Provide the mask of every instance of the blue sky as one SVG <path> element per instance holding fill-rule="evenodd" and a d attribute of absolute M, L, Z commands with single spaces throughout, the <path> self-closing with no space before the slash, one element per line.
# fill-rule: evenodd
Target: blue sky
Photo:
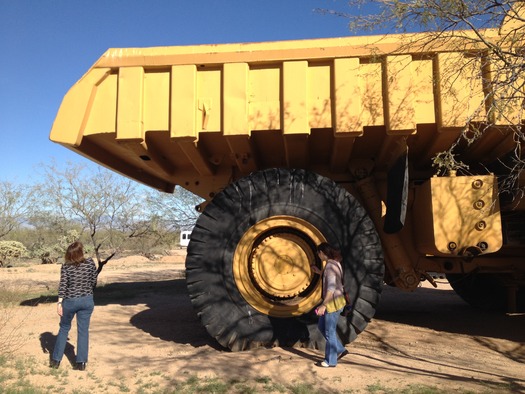
<path fill-rule="evenodd" d="M 0 163 L 0 181 L 32 184 L 38 181 L 38 166 L 54 158 L 59 166 L 67 161 L 91 163 L 63 147 L 49 141 L 49 132 L 62 99 L 68 90 L 108 48 L 138 47 L 267 41 L 348 36 L 350 33 L 344 18 L 321 14 L 313 10 L 319 8 L 349 11 L 344 0 L 155 0 L 0 0 L 0 133 L 2 145 L 2 159 Z"/>

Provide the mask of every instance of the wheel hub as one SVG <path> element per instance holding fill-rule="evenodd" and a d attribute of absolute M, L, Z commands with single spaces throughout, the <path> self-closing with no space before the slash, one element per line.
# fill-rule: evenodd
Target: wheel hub
<path fill-rule="evenodd" d="M 288 216 L 275 216 L 263 220 L 248 229 L 241 239 L 234 254 L 233 265 L 233 272 L 236 284 L 241 294 L 250 305 L 262 313 L 277 317 L 288 317 L 300 315 L 310 311 L 321 300 L 321 283 L 319 276 L 314 275 L 310 267 L 318 261 L 316 254 L 316 245 L 326 240 L 319 230 L 309 223 L 299 218 Z"/>
<path fill-rule="evenodd" d="M 294 234 L 281 233 L 277 235 L 264 238 L 262 242 L 255 248 L 253 253 L 249 262 L 252 278 L 261 291 L 270 297 L 281 298 L 287 298 L 297 296 L 307 288 L 310 284 L 312 279 L 309 266 L 305 267 L 303 262 L 309 262 L 313 257 L 304 251 L 308 251 L 308 244 L 300 237 Z"/>

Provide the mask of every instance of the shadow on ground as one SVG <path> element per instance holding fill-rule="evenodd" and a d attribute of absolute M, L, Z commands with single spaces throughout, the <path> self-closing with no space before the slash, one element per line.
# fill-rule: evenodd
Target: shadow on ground
<path fill-rule="evenodd" d="M 518 314 L 513 316 L 474 309 L 467 304 L 452 290 L 439 290 L 428 288 L 418 288 L 413 292 L 405 292 L 386 285 L 374 319 L 421 327 L 444 332 L 504 339 L 525 344 L 525 314 Z M 139 312 L 131 318 L 131 324 L 157 338 L 178 343 L 188 343 L 195 347 L 208 345 L 217 349 L 223 349 L 216 341 L 210 337 L 200 322 L 191 304 L 184 279 L 113 283 L 95 289 L 95 305 L 108 305 L 112 304 L 129 305 L 146 304 L 149 309 Z M 41 303 L 56 303 L 56 297 L 39 297 L 22 301 L 21 305 L 35 306 Z"/>
<path fill-rule="evenodd" d="M 56 340 L 56 336 L 50 332 L 45 332 L 40 335 L 40 342 L 43 353 L 48 354 L 50 359 L 55 345 Z M 75 347 L 68 341 L 65 348 L 64 355 L 65 359 L 67 359 L 70 365 L 70 366 L 74 366 L 76 362 Z M 63 364 L 63 358 L 61 364 Z"/>
<path fill-rule="evenodd" d="M 453 290 L 442 290 L 421 287 L 412 292 L 407 292 L 385 285 L 381 300 L 374 319 L 427 328 L 438 331 L 476 336 L 483 336 L 504 339 L 516 342 L 525 342 L 525 314 L 519 314 L 511 315 L 477 309 L 472 307 L 461 299 Z"/>

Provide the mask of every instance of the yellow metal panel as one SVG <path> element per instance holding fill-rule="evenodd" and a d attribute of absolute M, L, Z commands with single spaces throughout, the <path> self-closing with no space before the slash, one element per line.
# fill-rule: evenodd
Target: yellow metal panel
<path fill-rule="evenodd" d="M 171 99 L 170 108 L 171 112 L 170 125 L 170 135 L 172 138 L 179 137 L 197 137 L 196 124 L 197 113 L 196 84 L 196 65 L 183 65 L 181 66 L 173 66 L 171 69 Z"/>
<path fill-rule="evenodd" d="M 197 124 L 197 130 L 204 131 L 221 131 L 221 80 L 222 74 L 221 70 L 199 70 L 197 73 L 197 97 L 198 101 Z"/>
<path fill-rule="evenodd" d="M 308 164 L 309 157 L 308 154 L 308 135 L 304 134 L 289 134 L 284 136 L 284 142 L 286 162 L 288 168 L 305 168 Z"/>
<path fill-rule="evenodd" d="M 332 122 L 331 99 L 330 95 L 331 87 L 331 69 L 330 65 L 311 65 L 308 69 L 308 81 L 307 86 L 308 90 L 309 122 L 309 128 L 328 128 L 332 126 Z"/>
<path fill-rule="evenodd" d="M 193 166 L 197 172 L 201 175 L 208 176 L 213 175 L 213 170 L 211 164 L 202 154 L 198 149 L 195 142 L 190 140 L 180 139 L 177 142 L 177 143 Z"/>
<path fill-rule="evenodd" d="M 360 117 L 363 126 L 380 126 L 384 125 L 382 90 L 382 68 L 381 63 L 369 63 L 367 64 L 362 64 L 360 68 L 360 83 L 361 99 L 363 111 Z"/>
<path fill-rule="evenodd" d="M 416 210 L 420 214 L 416 223 L 418 243 L 421 252 L 442 255 L 452 254 L 459 255 L 465 254 L 468 248 L 476 247 L 482 243 L 486 245 L 485 253 L 497 252 L 502 247 L 502 234 L 501 219 L 499 210 L 497 185 L 495 177 L 488 175 L 486 176 L 464 176 L 434 177 L 420 187 Z"/>
<path fill-rule="evenodd" d="M 117 119 L 117 140 L 144 139 L 143 118 L 143 101 L 144 79 L 144 69 L 141 67 L 124 67 L 119 69 L 118 88 Z"/>
<path fill-rule="evenodd" d="M 63 100 L 60 107 L 50 133 L 50 139 L 55 142 L 70 145 L 80 145 L 82 139 L 85 126 L 90 114 L 94 98 L 95 98 L 98 86 L 109 74 L 110 70 L 106 68 L 94 69 L 89 72 L 68 91 Z"/>
<path fill-rule="evenodd" d="M 96 89 L 96 94 L 94 97 L 91 109 L 86 120 L 86 125 L 83 133 L 84 137 L 92 134 L 109 133 L 116 133 L 117 91 L 118 76 L 115 74 L 109 74 L 101 81 Z"/>
<path fill-rule="evenodd" d="M 495 103 L 494 107 L 493 121 L 495 125 L 517 125 L 522 123 L 525 117 L 523 106 L 523 98 L 525 95 L 525 74 L 512 73 L 512 78 L 509 82 L 508 73 L 509 67 L 503 64 L 503 62 L 497 59 L 492 59 L 492 63 L 490 72 L 495 75 L 487 75 L 486 77 L 494 80 L 498 87 L 496 97 L 494 97 Z M 522 59 L 514 59 L 514 61 L 522 62 Z M 521 11 L 525 12 L 525 7 L 521 7 Z M 516 68 L 516 65 L 511 66 Z"/>
<path fill-rule="evenodd" d="M 183 65 L 188 64 L 205 65 L 217 65 L 223 63 L 238 63 L 247 62 L 251 64 L 299 60 L 324 60 L 351 56 L 364 58 L 385 54 L 412 53 L 449 51 L 453 48 L 465 48 L 465 51 L 479 49 L 479 39 L 473 30 L 454 31 L 454 37 L 447 35 L 441 40 L 435 38 L 435 33 L 428 33 L 355 36 L 332 38 L 288 41 L 274 42 L 243 43 L 143 48 L 118 48 L 110 49 L 95 63 L 95 67 L 118 67 L 139 65 L 146 67 L 158 67 L 170 65 Z M 487 29 L 482 31 L 488 42 L 493 43 L 499 38 L 497 29 Z M 432 46 L 422 45 L 429 40 L 432 40 Z M 472 44 L 464 44 L 468 39 Z"/>
<path fill-rule="evenodd" d="M 258 169 L 252 149 L 250 141 L 248 136 L 243 136 L 238 135 L 234 136 L 227 136 L 226 139 L 228 146 L 233 154 L 233 158 L 237 166 L 242 174 L 248 174 Z"/>
<path fill-rule="evenodd" d="M 412 75 L 414 79 L 415 95 L 414 99 L 415 117 L 415 122 L 418 124 L 428 124 L 435 123 L 434 88 L 434 84 L 433 61 L 430 59 L 420 59 L 412 62 Z"/>
<path fill-rule="evenodd" d="M 249 76 L 250 91 L 249 102 L 249 128 L 252 130 L 277 130 L 281 128 L 280 103 L 280 92 L 281 84 L 280 79 L 281 73 L 279 67 L 265 67 L 263 68 L 251 68 Z"/>
<path fill-rule="evenodd" d="M 336 173 L 340 173 L 348 171 L 350 158 L 351 158 L 354 147 L 355 139 L 353 136 L 348 138 L 337 138 L 334 140 L 331 154 L 330 159 L 330 170 Z"/>
<path fill-rule="evenodd" d="M 144 75 L 144 130 L 148 131 L 151 130 L 159 130 L 169 131 L 169 105 L 170 83 L 170 72 L 151 72 Z"/>
<path fill-rule="evenodd" d="M 387 56 L 385 62 L 386 72 L 384 76 L 384 80 L 385 92 L 383 93 L 385 113 L 385 124 L 387 133 L 396 134 L 410 134 L 415 133 L 416 126 L 415 121 L 415 110 L 414 106 L 415 90 L 412 75 L 412 57 L 409 55 L 400 55 L 396 56 Z"/>
<path fill-rule="evenodd" d="M 361 135 L 363 130 L 362 117 L 363 110 L 362 94 L 360 87 L 360 62 L 358 58 L 343 58 L 334 60 L 334 88 L 335 104 L 334 117 L 335 115 L 334 130 L 335 134 L 350 133 L 357 135 Z"/>
<path fill-rule="evenodd" d="M 284 134 L 296 134 L 309 133 L 310 129 L 308 123 L 307 100 L 308 63 L 304 61 L 283 62 L 283 100 L 282 104 L 283 122 L 283 130 Z"/>
<path fill-rule="evenodd" d="M 235 63 L 233 64 L 225 64 L 223 72 L 224 75 L 223 90 L 224 112 L 223 117 L 223 131 L 224 135 L 245 135 L 249 134 L 248 112 L 248 80 L 249 68 L 246 63 Z"/>
<path fill-rule="evenodd" d="M 479 58 L 467 57 L 464 53 L 453 52 L 449 53 L 441 53 L 437 55 L 436 69 L 438 77 L 437 86 L 438 90 L 437 109 L 437 122 L 439 127 L 446 128 L 464 127 L 466 123 L 469 119 L 475 121 L 481 120 L 485 114 L 484 101 L 484 95 L 481 74 L 481 64 Z"/>
<path fill-rule="evenodd" d="M 511 3 L 511 9 L 507 11 L 501 25 L 499 29 L 499 33 L 503 36 L 511 36 L 516 40 L 522 38 L 522 34 L 523 22 L 525 19 L 525 3 L 521 1 L 516 1 Z"/>
<path fill-rule="evenodd" d="M 462 157 L 462 161 L 467 162 L 475 161 L 481 163 L 490 163 L 505 155 L 508 152 L 512 151 L 516 146 L 514 139 L 514 130 L 512 127 L 508 128 L 500 127 L 492 127 L 486 131 L 475 140 L 470 143 L 469 148 Z"/>
<path fill-rule="evenodd" d="M 460 53 L 439 53 L 453 50 L 472 33 L 454 32 L 461 38 L 436 41 L 422 52 L 421 43 L 432 36 L 426 34 L 377 36 L 277 42 L 196 46 L 116 49 L 107 51 L 65 97 L 52 130 L 51 139 L 72 147 L 78 144 L 83 154 L 127 174 L 139 174 L 145 168 L 155 171 L 153 163 L 143 163 L 137 155 L 147 156 L 164 168 L 170 183 L 187 171 L 206 175 L 198 180 L 203 191 L 209 183 L 218 191 L 217 175 L 233 170 L 234 177 L 253 169 L 297 164 L 343 178 L 350 164 L 374 161 L 374 170 L 380 174 L 396 156 L 390 151 L 416 126 L 426 134 L 406 136 L 406 141 L 414 155 L 426 168 L 414 168 L 418 173 L 431 174 L 430 161 L 437 151 L 447 150 L 469 120 L 483 119 L 483 91 L 494 80 L 487 78 L 483 87 L 482 76 L 494 77 L 471 53 L 477 49 L 469 45 Z M 505 154 L 512 141 L 503 136 L 499 145 L 495 137 L 478 144 L 464 147 L 465 153 L 490 158 Z M 503 106 L 497 124 L 520 124 L 521 102 L 512 110 Z M 170 148 L 143 142 L 144 133 L 164 135 L 169 130 Z M 103 143 L 109 155 L 122 155 L 112 161 L 95 153 Z M 129 170 L 119 163 L 122 156 L 129 157 Z M 303 138 L 312 130 L 323 138 Z M 217 136 L 212 145 L 203 140 L 211 135 Z M 487 39 L 491 44 L 498 34 L 489 32 Z M 86 150 L 86 136 L 90 136 L 91 147 Z M 497 147 L 486 154 L 493 142 Z M 118 142 L 114 138 L 118 123 Z M 385 127 L 392 135 L 385 137 Z"/>

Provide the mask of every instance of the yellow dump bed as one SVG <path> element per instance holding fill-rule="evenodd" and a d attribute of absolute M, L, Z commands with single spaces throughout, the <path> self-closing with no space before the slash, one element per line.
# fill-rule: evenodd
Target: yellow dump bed
<path fill-rule="evenodd" d="M 277 42 L 171 47 L 109 49 L 67 93 L 60 108 L 50 135 L 52 140 L 138 181 L 163 191 L 173 191 L 175 185 L 180 185 L 208 200 L 232 181 L 259 169 L 273 167 L 306 168 L 342 182 L 351 181 L 354 173 L 361 170 L 380 174 L 390 167 L 407 144 L 409 149 L 411 176 L 425 178 L 432 175 L 431 159 L 437 152 L 447 149 L 463 130 L 467 122 L 485 119 L 486 84 L 482 80 L 490 76 L 490 68 L 475 55 L 475 46 L 457 51 L 453 41 L 435 42 L 431 48 L 417 45 L 426 35 L 406 35 L 354 37 Z M 505 117 L 498 117 L 493 124 L 498 127 L 470 146 L 464 148 L 464 160 L 489 164 L 514 148 L 509 125 L 521 123 L 520 116 L 507 108 Z M 484 32 L 487 38 L 498 36 L 498 30 Z"/>

